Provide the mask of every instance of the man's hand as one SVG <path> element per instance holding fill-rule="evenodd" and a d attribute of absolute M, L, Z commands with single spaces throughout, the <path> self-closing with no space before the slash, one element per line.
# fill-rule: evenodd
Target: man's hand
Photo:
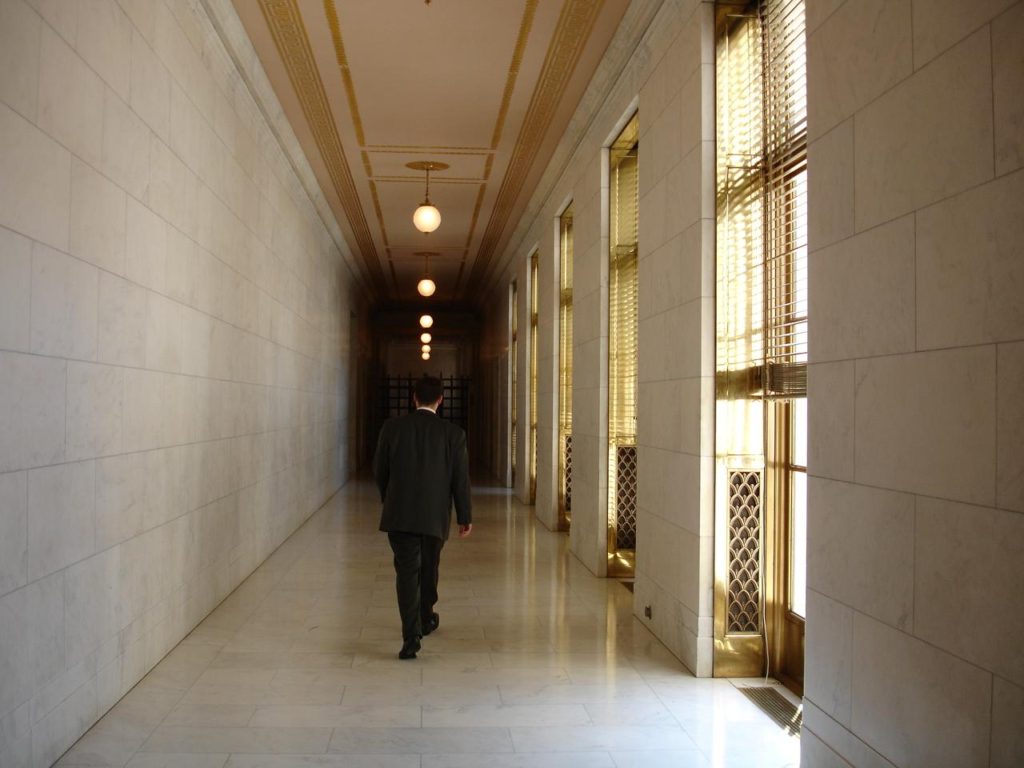
<path fill-rule="evenodd" d="M 471 533 L 474 526 L 470 523 L 465 525 L 461 524 L 458 525 L 458 534 L 459 538 L 464 538 L 468 537 Z"/>

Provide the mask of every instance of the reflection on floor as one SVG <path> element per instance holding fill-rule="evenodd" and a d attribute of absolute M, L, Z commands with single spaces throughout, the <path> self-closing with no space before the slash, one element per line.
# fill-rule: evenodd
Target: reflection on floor
<path fill-rule="evenodd" d="M 618 581 L 593 578 L 567 551 L 567 537 L 547 531 L 504 491 L 483 488 L 475 497 L 475 532 L 469 540 L 450 540 L 442 556 L 440 630 L 425 639 L 417 660 L 399 661 L 401 640 L 387 537 L 377 531 L 378 504 L 368 483 L 351 483 L 292 537 L 83 738 L 58 764 L 142 768 L 632 768 L 778 768 L 799 764 L 799 741 L 780 730 L 727 680 L 696 680 L 631 614 L 631 595 Z"/>

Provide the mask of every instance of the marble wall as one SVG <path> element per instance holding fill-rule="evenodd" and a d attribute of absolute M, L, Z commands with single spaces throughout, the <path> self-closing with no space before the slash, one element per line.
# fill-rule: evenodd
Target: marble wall
<path fill-rule="evenodd" d="M 48 766 L 345 481 L 348 469 L 349 322 L 357 297 L 339 234 L 229 2 L 195 0 L 0 0 L 0 766 Z"/>
<path fill-rule="evenodd" d="M 607 521 L 608 189 L 606 148 L 637 109 L 640 127 L 640 339 L 638 420 L 639 502 L 635 613 L 696 673 L 710 675 L 712 654 L 712 520 L 714 377 L 714 94 L 713 3 L 688 0 L 633 2 L 574 118 L 504 256 L 507 267 L 493 294 L 494 324 L 510 281 L 525 287 L 529 253 L 539 251 L 538 414 L 538 472 L 536 515 L 549 528 L 557 524 L 558 303 L 559 285 L 557 218 L 571 199 L 574 211 L 573 509 L 570 542 L 573 553 L 596 574 L 606 573 Z M 522 343 L 518 357 L 520 409 L 528 402 L 528 346 Z M 528 306 L 520 300 L 519 327 L 528 329 Z M 526 488 L 521 479 L 516 492 L 524 499 Z M 642 612 L 648 604 L 653 610 L 650 620 Z"/>
<path fill-rule="evenodd" d="M 1024 223 L 1024 3 L 1001 0 L 808 0 L 809 154 L 810 213 L 809 544 L 804 764 L 808 766 L 1018 766 L 1024 764 L 1024 665 L 1019 564 L 1024 557 Z"/>

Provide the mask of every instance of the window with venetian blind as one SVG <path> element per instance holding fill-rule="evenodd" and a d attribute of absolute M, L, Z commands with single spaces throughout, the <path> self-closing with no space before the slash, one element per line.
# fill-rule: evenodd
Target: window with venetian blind
<path fill-rule="evenodd" d="M 782 675 L 786 664 L 779 661 L 780 647 L 800 645 L 782 639 L 785 621 L 777 615 L 802 616 L 804 599 L 806 496 L 807 242 L 807 159 L 804 0 L 761 0 L 744 3 L 719 2 L 717 10 L 717 381 L 716 450 L 718 457 L 717 535 L 722 543 L 716 563 L 716 583 L 723 586 L 721 613 L 724 625 L 716 630 L 716 641 L 730 633 L 747 634 L 759 643 L 762 632 L 771 637 L 772 667 Z M 766 648 L 752 644 L 750 658 L 760 666 Z M 722 647 L 740 648 L 735 640 Z"/>
<path fill-rule="evenodd" d="M 560 448 L 559 471 L 559 501 L 560 523 L 564 528 L 571 520 L 572 446 L 572 386 L 573 340 L 573 212 L 571 203 L 559 218 L 559 239 L 558 243 L 560 274 L 559 319 L 559 444 Z"/>
<path fill-rule="evenodd" d="M 530 258 L 530 287 L 529 386 L 530 390 L 529 399 L 529 479 L 530 483 L 529 492 L 530 503 L 535 503 L 536 494 L 537 462 L 537 417 L 538 405 L 537 401 L 538 355 L 537 345 L 538 331 L 538 288 L 539 254 L 535 251 Z"/>
<path fill-rule="evenodd" d="M 510 377 L 510 460 L 512 484 L 515 485 L 517 466 L 518 432 L 518 416 L 517 397 L 518 387 L 517 365 L 518 353 L 517 284 L 514 280 L 511 285 L 510 296 L 510 344 L 509 355 Z"/>
<path fill-rule="evenodd" d="M 636 548 L 636 450 L 638 342 L 638 117 L 634 116 L 612 144 L 609 155 L 609 213 L 609 484 L 609 562 L 626 563 L 618 553 Z"/>

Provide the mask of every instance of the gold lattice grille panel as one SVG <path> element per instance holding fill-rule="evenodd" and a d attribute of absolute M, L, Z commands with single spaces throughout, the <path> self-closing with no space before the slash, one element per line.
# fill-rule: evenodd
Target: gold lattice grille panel
<path fill-rule="evenodd" d="M 621 550 L 634 550 L 636 546 L 637 502 L 637 450 L 635 446 L 618 446 L 616 453 L 616 547 Z"/>
<path fill-rule="evenodd" d="M 761 632 L 760 598 L 761 594 L 761 520 L 762 476 L 760 471 L 730 471 L 729 476 L 728 551 L 727 633 Z"/>
<path fill-rule="evenodd" d="M 571 512 L 572 488 L 572 434 L 566 434 L 564 440 L 564 506 L 566 513 Z"/>

